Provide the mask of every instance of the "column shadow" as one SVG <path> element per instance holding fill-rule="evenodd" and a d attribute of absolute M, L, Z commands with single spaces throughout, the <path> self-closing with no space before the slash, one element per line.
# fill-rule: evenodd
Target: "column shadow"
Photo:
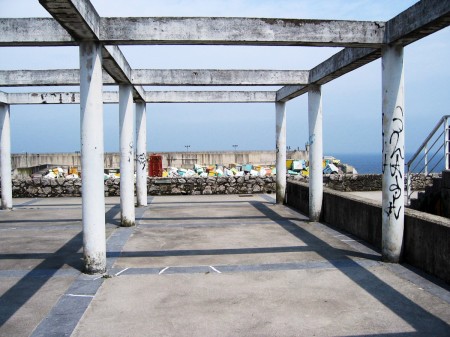
<path fill-rule="evenodd" d="M 250 204 L 285 230 L 311 247 L 322 247 L 326 249 L 318 249 L 317 253 L 332 264 L 335 268 L 345 275 L 351 280 L 415 329 L 420 334 L 426 336 L 450 336 L 450 326 L 444 321 L 430 313 L 369 271 L 350 258 L 344 256 L 346 263 L 346 268 L 342 268 L 340 263 L 334 259 L 338 250 L 330 245 L 326 242 L 298 226 L 293 221 L 279 221 L 280 215 L 265 204 L 253 200 Z"/>

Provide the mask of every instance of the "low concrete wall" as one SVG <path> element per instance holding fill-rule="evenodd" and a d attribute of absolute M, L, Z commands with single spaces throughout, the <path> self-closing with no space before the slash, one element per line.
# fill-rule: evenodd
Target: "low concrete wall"
<path fill-rule="evenodd" d="M 163 167 L 173 166 L 174 167 L 183 167 L 192 168 L 194 164 L 207 165 L 215 164 L 228 165 L 231 163 L 239 163 L 243 164 L 250 163 L 264 165 L 275 165 L 276 156 L 274 150 L 266 151 L 215 151 L 193 152 L 161 152 L 163 163 Z M 39 154 L 27 153 L 15 154 L 11 155 L 12 165 L 12 169 L 38 166 L 44 164 L 51 164 L 57 166 L 72 166 L 81 167 L 80 153 L 43 153 Z M 118 168 L 120 163 L 120 153 L 104 153 L 104 166 L 107 168 Z M 304 151 L 289 151 L 288 157 L 294 159 L 308 159 L 308 152 Z M 147 157 L 152 153 L 148 152 Z"/>
<path fill-rule="evenodd" d="M 403 252 L 402 258 L 404 262 L 408 263 L 440 278 L 450 284 L 450 220 L 445 218 L 405 208 L 405 226 Z M 381 245 L 381 237 L 382 211 L 380 203 L 372 200 L 351 196 L 324 187 L 324 194 L 321 218 L 322 221 L 353 234 L 380 249 Z M 307 184 L 299 182 L 287 182 L 287 204 L 308 215 L 309 189 Z"/>
<path fill-rule="evenodd" d="M 148 195 L 188 195 L 211 194 L 236 194 L 259 193 L 275 193 L 275 177 L 256 177 L 247 176 L 243 177 L 219 177 L 197 178 L 147 178 Z M 60 178 L 56 179 L 34 178 L 35 179 L 28 178 L 26 179 L 13 179 L 13 197 L 76 197 L 81 196 L 81 179 L 68 179 Z M 120 179 L 109 179 L 105 181 L 105 196 L 116 196 L 120 195 Z"/>

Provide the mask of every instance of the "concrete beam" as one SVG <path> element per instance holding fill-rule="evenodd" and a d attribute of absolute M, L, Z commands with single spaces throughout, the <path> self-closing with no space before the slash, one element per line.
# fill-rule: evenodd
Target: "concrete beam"
<path fill-rule="evenodd" d="M 276 92 L 270 91 L 146 91 L 146 102 L 149 103 L 271 103 L 275 102 Z"/>
<path fill-rule="evenodd" d="M 258 45 L 329 46 L 381 46 L 384 35 L 384 22 L 326 20 L 279 19 L 271 18 L 235 18 L 207 17 L 121 18 L 101 18 L 100 40 L 108 44 L 136 44 L 147 45 L 164 44 L 177 45 Z"/>
<path fill-rule="evenodd" d="M 50 70 L 14 70 L 0 71 L 0 87 L 12 87 L 35 86 L 78 86 L 80 83 L 80 73 L 78 69 L 54 69 Z M 109 74 L 104 71 L 103 74 L 103 85 L 113 85 L 117 84 L 113 78 Z"/>
<path fill-rule="evenodd" d="M 39 0 L 40 4 L 49 12 L 70 35 L 78 41 L 83 40 L 96 40 L 100 33 L 100 17 L 92 4 L 89 0 L 65 0 L 61 1 L 47 0 Z"/>
<path fill-rule="evenodd" d="M 120 84 L 132 84 L 132 72 L 131 68 L 121 50 L 116 46 L 104 46 L 102 51 L 103 57 L 103 66 L 106 71 Z M 145 90 L 141 86 L 137 85 L 132 87 L 133 97 L 134 101 L 139 102 L 145 102 Z"/>
<path fill-rule="evenodd" d="M 41 4 L 75 40 L 80 41 L 92 40 L 93 41 L 99 41 L 100 29 L 100 17 L 89 0 L 61 0 L 57 1 L 51 0 L 38 0 Z M 131 84 L 131 68 L 120 50 L 118 46 L 102 46 L 102 64 L 104 68 L 118 84 Z M 133 98 L 137 101 L 143 102 L 145 99 L 145 92 L 143 88 L 139 87 L 133 87 Z"/>
<path fill-rule="evenodd" d="M 40 93 L 11 93 L 7 94 L 9 104 L 13 105 L 32 104 L 80 104 L 80 94 L 73 92 L 42 92 Z M 119 100 L 118 92 L 103 92 L 103 103 L 108 104 L 117 104 Z"/>
<path fill-rule="evenodd" d="M 450 25 L 450 1 L 432 0 L 422 0 L 390 20 L 386 22 L 386 26 L 384 42 L 391 44 L 393 43 L 404 46 L 420 39 Z M 381 57 L 381 49 L 377 48 L 346 48 L 310 70 L 309 84 L 318 85 L 322 85 L 330 81 Z M 308 91 L 308 87 L 296 86 L 289 86 L 280 89 L 277 93 L 277 101 L 285 102 L 293 98 L 300 96 Z"/>
<path fill-rule="evenodd" d="M 271 103 L 275 102 L 276 92 L 272 91 L 146 91 L 146 102 L 149 103 Z M 73 92 L 43 92 L 35 93 L 14 93 L 4 94 L 3 97 L 10 105 L 35 104 L 80 104 L 80 97 L 79 93 Z M 115 104 L 119 103 L 119 96 L 118 92 L 103 92 L 103 104 Z M 0 102 L 2 98 L 0 91 Z"/>
<path fill-rule="evenodd" d="M 309 71 L 309 85 L 322 85 L 375 60 L 381 56 L 381 49 L 363 48 L 345 48 Z M 285 102 L 308 92 L 308 86 L 287 86 L 278 90 L 277 95 L 277 101 Z"/>
<path fill-rule="evenodd" d="M 148 69 L 130 70 L 128 63 L 123 65 L 124 69 L 129 69 L 127 77 L 123 77 L 125 73 L 113 75 L 116 79 L 122 77 L 123 82 L 127 81 L 128 75 L 134 85 L 142 90 L 141 85 L 168 86 L 212 86 L 243 85 L 247 86 L 254 85 L 282 85 L 303 83 L 308 84 L 308 71 L 284 70 L 199 70 L 195 69 L 187 70 Z M 79 70 L 75 69 L 56 69 L 52 70 L 14 70 L 0 71 L 0 86 L 10 87 L 23 86 L 64 86 L 79 85 Z M 103 73 L 103 85 L 114 85 L 118 83 L 105 71 Z M 103 52 L 103 62 L 115 62 L 110 53 L 106 58 Z M 111 66 L 107 69 L 119 69 L 123 67 Z M 106 46 L 107 50 L 115 46 Z"/>
<path fill-rule="evenodd" d="M 0 46 L 74 46 L 78 44 L 64 28 L 55 20 L 51 18 L 2 18 L 0 21 Z"/>
<path fill-rule="evenodd" d="M 390 44 L 394 43 L 403 46 L 407 45 L 450 25 L 450 1 L 434 0 L 423 0 L 418 2 L 409 8 L 393 18 L 386 23 L 385 42 Z"/>
<path fill-rule="evenodd" d="M 168 70 L 148 69 L 137 69 L 132 71 L 132 82 L 139 85 L 172 86 L 229 86 L 277 85 L 300 84 L 307 84 L 308 80 L 309 72 L 301 70 L 218 70 L 196 69 L 172 69 Z"/>
<path fill-rule="evenodd" d="M 0 104 L 8 104 L 8 94 L 0 91 Z"/>

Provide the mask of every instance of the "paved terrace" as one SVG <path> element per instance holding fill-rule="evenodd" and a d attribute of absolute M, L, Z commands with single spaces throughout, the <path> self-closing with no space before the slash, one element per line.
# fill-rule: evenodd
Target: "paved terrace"
<path fill-rule="evenodd" d="M 287 207 L 275 204 L 270 195 L 237 196 L 174 196 L 149 198 L 149 206 L 137 208 L 137 227 L 121 228 L 119 198 L 106 198 L 108 273 L 103 277 L 82 274 L 81 198 L 15 200 L 14 211 L 0 211 L 0 336 L 329 336 L 450 336 L 450 291 L 438 281 L 419 275 L 406 266 L 381 263 L 378 252 L 349 236 L 323 224 L 309 221 L 306 217 Z"/>

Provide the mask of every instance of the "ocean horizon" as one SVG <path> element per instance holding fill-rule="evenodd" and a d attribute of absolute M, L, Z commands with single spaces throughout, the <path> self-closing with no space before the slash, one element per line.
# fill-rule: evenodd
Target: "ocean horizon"
<path fill-rule="evenodd" d="M 352 166 L 356 169 L 359 174 L 382 174 L 382 156 L 381 152 L 379 153 L 338 153 L 324 154 L 329 155 L 341 160 L 342 163 L 348 164 Z M 437 164 L 433 172 L 442 172 L 444 169 L 444 161 Z M 407 153 L 406 156 L 405 163 L 415 154 L 413 153 Z M 431 170 L 436 163 L 429 162 L 429 170 Z"/>

